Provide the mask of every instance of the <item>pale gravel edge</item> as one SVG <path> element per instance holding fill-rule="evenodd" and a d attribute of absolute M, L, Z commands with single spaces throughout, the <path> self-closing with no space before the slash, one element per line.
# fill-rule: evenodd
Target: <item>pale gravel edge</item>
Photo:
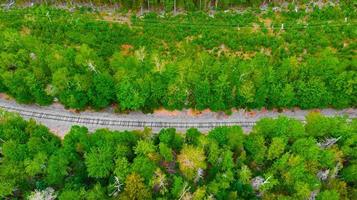
<path fill-rule="evenodd" d="M 309 112 L 318 111 L 327 116 L 345 116 L 351 119 L 357 118 L 357 109 L 352 108 L 340 110 L 331 109 L 311 110 L 286 110 L 280 113 L 276 111 L 268 111 L 262 112 L 258 110 L 247 111 L 242 109 L 235 112 L 230 116 L 222 115 L 222 113 L 209 112 L 198 116 L 189 115 L 187 110 L 180 111 L 176 116 L 168 116 L 157 114 L 146 114 L 139 112 L 131 112 L 127 114 L 118 114 L 109 109 L 97 112 L 86 111 L 77 113 L 66 110 L 62 105 L 56 104 L 48 106 L 26 105 L 20 104 L 12 100 L 7 100 L 0 97 L 0 107 L 7 111 L 16 112 L 26 119 L 34 119 L 38 122 L 50 128 L 58 136 L 63 137 L 70 129 L 74 125 L 86 126 L 91 131 L 95 131 L 96 129 L 107 128 L 111 130 L 116 130 L 120 131 L 129 130 L 141 130 L 145 127 L 151 128 L 153 132 L 157 132 L 163 128 L 174 128 L 181 132 L 183 132 L 190 128 L 196 128 L 204 133 L 215 127 L 224 126 L 231 126 L 236 125 L 240 126 L 246 131 L 250 131 L 255 122 L 266 117 L 275 118 L 282 115 L 304 121 L 305 117 Z M 252 112 L 257 114 L 250 115 Z"/>

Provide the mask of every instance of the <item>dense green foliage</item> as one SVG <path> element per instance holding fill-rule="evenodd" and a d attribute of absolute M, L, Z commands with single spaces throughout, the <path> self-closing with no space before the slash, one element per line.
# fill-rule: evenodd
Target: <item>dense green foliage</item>
<path fill-rule="evenodd" d="M 199 199 L 307 199 L 315 194 L 317 199 L 356 199 L 357 195 L 357 119 L 350 122 L 340 117 L 328 118 L 316 113 L 312 113 L 306 117 L 306 126 L 296 120 L 283 117 L 276 119 L 261 119 L 249 134 L 243 134 L 241 127 L 222 127 L 214 129 L 205 136 L 195 129 L 189 129 L 186 134 L 177 134 L 174 129 L 163 129 L 157 134 L 151 134 L 150 130 L 127 132 L 110 131 L 103 129 L 90 134 L 85 127 L 74 126 L 68 134 L 61 140 L 49 132 L 47 128 L 32 121 L 25 121 L 15 114 L 1 112 L 0 123 L 0 199 L 23 199 L 29 196 L 50 194 L 64 200 L 77 199 L 140 199 Z M 324 146 L 326 139 L 338 138 L 337 142 Z"/>
<path fill-rule="evenodd" d="M 175 16 L 167 15 L 163 17 L 152 12 L 140 18 L 134 16 L 123 23 L 113 23 L 103 20 L 96 20 L 102 16 L 82 11 L 70 12 L 51 8 L 39 7 L 6 11 L 0 11 L 0 91 L 6 92 L 22 103 L 36 102 L 41 105 L 49 104 L 56 98 L 67 107 L 81 109 L 91 106 L 98 110 L 116 102 L 120 110 L 139 110 L 150 111 L 161 106 L 170 109 L 195 108 L 200 110 L 209 108 L 215 111 L 236 108 L 282 108 L 299 106 L 304 109 L 330 107 L 343 108 L 357 106 L 356 41 L 356 11 L 354 5 L 342 4 L 341 6 L 317 8 L 310 12 L 304 10 L 277 12 L 246 11 L 242 13 L 216 13 L 213 18 L 204 13 L 191 13 Z"/>
<path fill-rule="evenodd" d="M 72 0 L 17 0 L 15 1 L 18 5 L 22 5 L 24 3 L 40 3 L 51 5 L 55 4 L 56 5 L 66 3 L 70 5 L 103 5 L 120 7 L 122 9 L 130 9 L 137 10 L 139 9 L 158 10 L 172 11 L 176 9 L 180 9 L 192 11 L 199 10 L 206 10 L 213 9 L 218 10 L 232 8 L 239 6 L 256 6 L 269 3 L 279 5 L 283 2 L 292 3 L 290 2 L 301 3 L 308 3 L 309 0 L 268 0 L 270 1 L 262 0 L 135 0 Z M 349 1 L 351 0 L 344 0 Z"/>

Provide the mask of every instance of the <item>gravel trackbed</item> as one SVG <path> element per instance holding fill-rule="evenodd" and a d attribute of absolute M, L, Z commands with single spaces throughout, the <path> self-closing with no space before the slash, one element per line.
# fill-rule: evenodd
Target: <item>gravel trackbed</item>
<path fill-rule="evenodd" d="M 357 118 L 357 109 L 352 109 L 336 110 L 332 109 L 312 110 L 285 110 L 282 112 L 262 110 L 254 110 L 248 111 L 241 109 L 228 116 L 221 112 L 205 112 L 201 114 L 195 115 L 190 114 L 189 110 L 175 111 L 175 114 L 156 112 L 152 114 L 146 114 L 139 112 L 131 112 L 127 114 L 120 114 L 114 113 L 112 109 L 108 109 L 99 112 L 91 111 L 85 111 L 78 113 L 67 110 L 60 104 L 54 104 L 50 106 L 25 105 L 19 104 L 12 100 L 7 100 L 4 98 L 0 98 L 0 107 L 8 111 L 17 112 L 26 119 L 33 118 L 38 122 L 47 126 L 54 132 L 61 137 L 74 125 L 79 125 L 86 126 L 91 131 L 101 128 L 108 128 L 112 130 L 138 130 L 146 127 L 150 128 L 155 132 L 163 128 L 175 128 L 179 131 L 184 131 L 192 127 L 196 128 L 203 132 L 206 132 L 215 127 L 222 126 L 229 126 L 238 125 L 247 131 L 251 129 L 255 122 L 264 117 L 277 117 L 280 115 L 284 115 L 304 121 L 305 116 L 312 111 L 317 111 L 328 116 L 340 116 L 344 115 L 353 118 Z"/>

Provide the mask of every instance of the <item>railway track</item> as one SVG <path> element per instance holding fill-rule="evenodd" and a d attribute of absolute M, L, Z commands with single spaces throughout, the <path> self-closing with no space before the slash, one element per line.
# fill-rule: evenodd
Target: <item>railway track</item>
<path fill-rule="evenodd" d="M 41 123 L 45 124 L 46 126 L 54 128 L 65 134 L 72 125 L 82 125 L 95 130 L 99 128 L 108 128 L 116 130 L 125 130 L 142 129 L 147 127 L 157 131 L 163 128 L 174 128 L 178 130 L 184 131 L 190 128 L 196 128 L 202 131 L 207 131 L 215 127 L 228 126 L 239 126 L 248 131 L 257 123 L 255 122 L 264 117 L 270 117 L 274 118 L 279 116 L 281 113 L 275 113 L 268 115 L 245 119 L 245 117 L 241 115 L 230 119 L 225 119 L 219 120 L 216 118 L 200 119 L 188 118 L 184 119 L 180 118 L 172 118 L 167 119 L 153 116 L 141 116 L 136 118 L 135 115 L 128 117 L 120 117 L 120 115 L 114 115 L 108 116 L 88 114 L 78 114 L 69 112 L 63 109 L 54 109 L 50 107 L 45 108 L 33 106 L 20 105 L 13 101 L 4 100 L 0 98 L 0 108 L 11 112 L 15 112 L 28 119 L 32 118 Z M 345 116 L 349 118 L 348 121 L 350 121 L 354 118 L 357 118 L 357 112 L 356 108 L 351 110 L 344 110 L 342 111 L 330 110 L 330 113 L 325 110 L 326 116 Z M 286 116 L 299 120 L 304 123 L 306 123 L 305 116 L 309 113 L 304 111 L 300 113 Z"/>
<path fill-rule="evenodd" d="M 29 118 L 50 120 L 66 122 L 77 124 L 90 125 L 114 126 L 118 127 L 139 128 L 149 127 L 150 128 L 170 128 L 183 129 L 192 128 L 205 129 L 209 129 L 222 126 L 240 126 L 244 128 L 250 128 L 255 125 L 255 121 L 246 121 L 214 122 L 180 122 L 158 121 L 142 121 L 126 120 L 106 118 L 100 117 L 102 118 L 88 117 L 79 116 L 64 114 L 55 114 L 47 112 L 42 112 L 32 111 L 24 109 L 4 105 L 0 105 L 0 108 L 4 109 L 8 111 L 19 113 L 21 116 Z"/>

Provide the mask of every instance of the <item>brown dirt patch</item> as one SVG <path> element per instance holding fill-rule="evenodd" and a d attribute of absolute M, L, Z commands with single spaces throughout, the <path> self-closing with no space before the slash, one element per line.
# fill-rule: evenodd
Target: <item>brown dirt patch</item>
<path fill-rule="evenodd" d="M 4 93 L 0 93 L 0 98 L 3 99 L 9 100 L 12 98 L 10 96 Z"/>
<path fill-rule="evenodd" d="M 246 114 L 246 116 L 251 117 L 255 117 L 257 113 L 255 112 L 257 111 L 248 111 L 244 114 Z"/>
<path fill-rule="evenodd" d="M 268 31 L 268 35 L 274 35 L 274 32 L 272 28 L 271 27 L 272 23 L 272 19 L 268 18 L 261 19 L 260 17 L 259 21 L 261 21 L 267 29 Z"/>
<path fill-rule="evenodd" d="M 180 111 L 176 110 L 170 111 L 163 108 L 159 108 L 161 109 L 154 110 L 154 114 L 160 116 L 178 116 L 180 113 Z"/>
<path fill-rule="evenodd" d="M 259 24 L 253 23 L 252 26 L 253 24 L 252 32 L 255 33 L 261 30 L 261 26 L 260 28 Z"/>
<path fill-rule="evenodd" d="M 120 46 L 122 55 L 127 55 L 131 54 L 131 52 L 133 48 L 133 46 L 129 44 L 124 44 Z"/>
<path fill-rule="evenodd" d="M 252 52 L 240 51 L 235 51 L 235 56 L 239 57 L 245 60 L 247 60 L 253 58 L 256 54 L 256 52 Z"/>
<path fill-rule="evenodd" d="M 268 111 L 265 107 L 261 109 L 260 113 L 263 113 L 264 114 L 268 112 Z"/>
<path fill-rule="evenodd" d="M 193 109 L 188 109 L 187 111 L 187 115 L 190 116 L 195 116 L 193 117 L 198 116 L 204 114 L 210 113 L 213 112 L 209 109 L 201 110 L 202 111 Z"/>
<path fill-rule="evenodd" d="M 272 52 L 271 48 L 266 48 L 262 47 L 261 49 L 261 53 L 262 53 L 268 56 L 271 56 L 271 52 Z"/>
<path fill-rule="evenodd" d="M 22 27 L 21 31 L 20 32 L 21 35 L 24 36 L 32 34 L 31 33 L 31 29 L 30 29 L 27 27 Z"/>
<path fill-rule="evenodd" d="M 131 22 L 129 12 L 128 15 L 109 14 L 109 15 L 106 13 L 101 13 L 97 18 L 97 20 L 102 21 L 104 21 L 112 23 L 127 24 L 130 28 L 132 24 Z"/>
<path fill-rule="evenodd" d="M 76 109 L 68 109 L 69 112 L 76 113 L 80 113 L 80 111 Z"/>

